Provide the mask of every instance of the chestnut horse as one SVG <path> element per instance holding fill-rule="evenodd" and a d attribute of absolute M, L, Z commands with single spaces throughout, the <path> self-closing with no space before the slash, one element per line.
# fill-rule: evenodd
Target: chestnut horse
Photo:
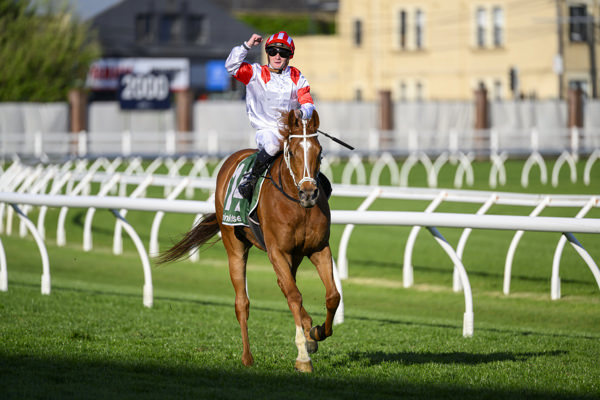
<path fill-rule="evenodd" d="M 263 183 L 257 208 L 257 214 L 264 237 L 264 248 L 247 226 L 223 225 L 224 202 L 228 185 L 239 163 L 256 151 L 249 149 L 236 152 L 225 161 L 218 173 L 215 198 L 215 213 L 207 215 L 176 244 L 160 256 L 159 262 L 170 262 L 187 256 L 191 250 L 205 243 L 220 231 L 228 257 L 230 275 L 235 291 L 235 312 L 241 328 L 243 347 L 242 363 L 250 367 L 253 363 L 248 336 L 249 301 L 246 283 L 246 267 L 249 251 L 253 245 L 266 252 L 277 276 L 277 282 L 286 298 L 296 326 L 295 342 L 299 352 L 294 367 L 301 372 L 313 372 L 313 367 L 309 354 L 317 351 L 319 342 L 332 335 L 333 319 L 340 301 L 340 295 L 334 282 L 332 256 L 329 244 L 330 230 L 330 210 L 324 188 L 317 178 L 319 172 L 322 149 L 317 137 L 319 124 L 318 114 L 314 112 L 311 121 L 302 121 L 292 111 L 282 114 L 280 132 L 283 137 L 283 152 L 272 164 Z M 296 273 L 303 257 L 308 257 L 315 266 L 326 290 L 325 301 L 327 313 L 324 325 L 312 327 L 312 319 L 302 304 L 302 296 L 296 284 Z"/>

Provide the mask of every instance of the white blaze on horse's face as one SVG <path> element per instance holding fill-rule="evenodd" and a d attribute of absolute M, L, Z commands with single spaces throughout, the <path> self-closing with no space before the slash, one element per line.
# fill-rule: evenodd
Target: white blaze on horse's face
<path fill-rule="evenodd" d="M 307 124 L 305 120 L 302 120 L 303 126 L 303 135 L 290 135 L 284 146 L 284 158 L 294 182 L 298 190 L 298 196 L 300 204 L 306 208 L 310 208 L 315 205 L 319 195 L 319 191 L 317 185 L 316 176 L 320 159 L 321 148 L 316 138 L 318 133 L 306 134 Z M 296 176 L 302 177 L 298 182 Z M 299 142 L 291 144 L 292 140 Z"/>

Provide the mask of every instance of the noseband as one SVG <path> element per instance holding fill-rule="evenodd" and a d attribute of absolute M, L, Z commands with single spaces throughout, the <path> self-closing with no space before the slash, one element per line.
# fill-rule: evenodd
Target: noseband
<path fill-rule="evenodd" d="M 288 169 L 296 187 L 300 190 L 300 186 L 305 182 L 310 182 L 317 186 L 316 180 L 310 176 L 310 172 L 309 167 L 307 160 L 308 145 L 307 140 L 308 138 L 317 136 L 318 132 L 311 134 L 306 134 L 307 125 L 307 121 L 302 119 L 303 127 L 303 135 L 289 135 L 287 140 L 284 143 L 284 159 Z M 298 183 L 290 165 L 289 143 L 289 139 L 294 138 L 302 138 L 304 142 L 303 144 L 304 152 L 304 169 L 302 178 Z"/>

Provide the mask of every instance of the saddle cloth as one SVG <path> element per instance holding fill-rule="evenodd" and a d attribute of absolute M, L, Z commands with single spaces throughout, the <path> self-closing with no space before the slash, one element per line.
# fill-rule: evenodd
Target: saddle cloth
<path fill-rule="evenodd" d="M 243 179 L 243 175 L 250 171 L 256 157 L 257 153 L 254 153 L 239 163 L 229 183 L 225 198 L 223 214 L 223 225 L 240 226 L 238 225 L 249 227 L 248 216 L 255 211 L 257 206 L 261 188 L 265 178 L 262 175 L 258 180 L 252 198 L 250 202 L 242 197 L 238 190 L 239 185 Z"/>

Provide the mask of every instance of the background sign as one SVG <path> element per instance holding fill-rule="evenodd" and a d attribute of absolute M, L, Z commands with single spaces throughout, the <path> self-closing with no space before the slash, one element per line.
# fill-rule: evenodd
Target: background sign
<path fill-rule="evenodd" d="M 168 73 L 153 73 L 143 74 L 127 73 L 121 75 L 119 79 L 119 100 L 121 109 L 135 110 L 152 109 L 167 109 L 171 107 L 170 94 L 170 79 Z"/>
<path fill-rule="evenodd" d="M 207 90 L 212 91 L 224 91 L 229 89 L 230 81 L 230 76 L 226 69 L 224 65 L 225 61 L 223 60 L 214 60 L 206 62 L 206 86 Z"/>
<path fill-rule="evenodd" d="M 98 60 L 91 65 L 86 81 L 86 86 L 92 90 L 119 90 L 120 84 L 120 77 L 129 74 L 168 74 L 170 81 L 170 89 L 174 91 L 183 91 L 189 89 L 190 75 L 190 64 L 188 59 L 180 58 L 107 58 Z"/>

